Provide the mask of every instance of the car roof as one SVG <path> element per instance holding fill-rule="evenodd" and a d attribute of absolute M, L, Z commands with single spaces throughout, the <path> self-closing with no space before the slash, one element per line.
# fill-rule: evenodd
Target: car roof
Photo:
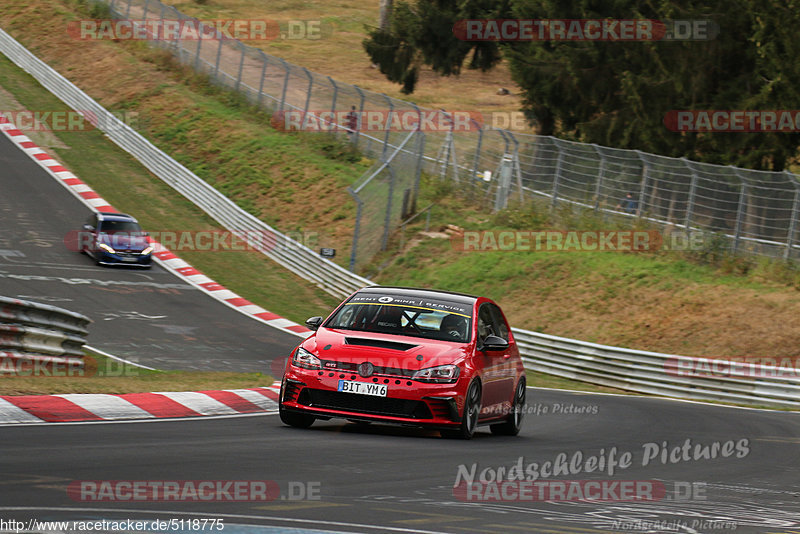
<path fill-rule="evenodd" d="M 472 295 L 462 293 L 420 288 L 399 287 L 391 286 L 371 286 L 359 290 L 358 293 L 380 293 L 386 295 L 397 295 L 436 298 L 466 304 L 474 304 L 479 297 Z"/>
<path fill-rule="evenodd" d="M 138 222 L 134 217 L 127 214 L 122 213 L 100 212 L 98 214 L 98 220 L 103 221 L 117 221 Z"/>

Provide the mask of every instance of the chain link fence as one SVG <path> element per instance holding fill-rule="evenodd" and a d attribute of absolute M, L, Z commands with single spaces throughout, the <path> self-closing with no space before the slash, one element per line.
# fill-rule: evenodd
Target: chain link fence
<path fill-rule="evenodd" d="M 284 129 L 328 132 L 348 142 L 378 163 L 350 188 L 359 209 L 350 264 L 354 270 L 365 264 L 368 257 L 385 248 L 388 237 L 415 204 L 402 204 L 407 194 L 415 200 L 420 172 L 452 181 L 467 201 L 501 210 L 511 199 L 542 198 L 554 207 L 565 204 L 575 207 L 717 233 L 728 237 L 730 250 L 800 260 L 800 181 L 790 172 L 753 171 L 594 145 L 485 127 L 481 116 L 473 112 L 432 111 L 314 73 L 223 35 L 215 29 L 156 0 L 94 0 L 108 5 L 114 18 L 127 20 L 146 34 L 154 45 L 169 51 L 178 61 L 209 76 L 212 81 L 244 95 L 249 101 L 273 114 L 273 125 Z M 168 21 L 199 29 L 203 39 L 168 39 L 154 32 Z"/>

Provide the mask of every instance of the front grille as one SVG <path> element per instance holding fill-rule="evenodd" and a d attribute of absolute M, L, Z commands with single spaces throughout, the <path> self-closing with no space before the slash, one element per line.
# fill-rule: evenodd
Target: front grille
<path fill-rule="evenodd" d="M 378 376 L 385 376 L 409 378 L 413 376 L 416 372 L 415 370 L 392 367 L 384 367 L 375 365 L 373 375 Z M 343 371 L 358 374 L 358 363 L 339 362 L 332 360 L 322 360 L 322 369 L 329 371 Z"/>
<path fill-rule="evenodd" d="M 432 415 L 425 402 L 419 401 L 373 396 L 305 388 L 298 399 L 298 403 L 311 407 L 331 409 L 369 414 L 419 419 L 431 419 Z"/>

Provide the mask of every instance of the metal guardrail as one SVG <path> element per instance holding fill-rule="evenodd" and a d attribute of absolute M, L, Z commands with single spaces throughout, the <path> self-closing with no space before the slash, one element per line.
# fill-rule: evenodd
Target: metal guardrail
<path fill-rule="evenodd" d="M 613 347 L 517 329 L 512 330 L 527 369 L 552 375 L 635 392 L 688 399 L 746 404 L 757 404 L 800 409 L 800 370 L 793 366 L 784 367 L 722 360 L 715 360 Z"/>
<path fill-rule="evenodd" d="M 719 377 L 715 376 L 687 377 L 669 372 L 668 361 L 693 360 L 687 356 L 670 355 L 606 346 L 528 331 L 514 328 L 513 332 L 528 369 L 554 375 L 632 391 L 690 399 L 762 404 L 800 408 L 800 379 L 764 377 L 756 368 L 757 379 L 741 376 Z M 270 258 L 301 277 L 314 283 L 332 295 L 341 298 L 355 290 L 373 283 L 321 257 L 303 245 L 286 237 L 242 209 L 119 120 L 70 82 L 32 54 L 4 31 L 0 29 L 0 50 L 16 64 L 31 74 L 45 87 L 74 109 L 91 111 L 99 118 L 99 127 L 120 147 L 130 153 L 157 176 L 231 231 L 249 231 L 274 236 L 274 240 L 265 245 L 262 239 L 249 240 Z"/>
<path fill-rule="evenodd" d="M 41 365 L 59 364 L 74 367 L 83 365 L 83 346 L 86 342 L 87 326 L 92 322 L 88 317 L 74 312 L 48 305 L 0 296 L 0 375 L 18 371 L 22 366 L 27 368 L 30 364 Z"/>

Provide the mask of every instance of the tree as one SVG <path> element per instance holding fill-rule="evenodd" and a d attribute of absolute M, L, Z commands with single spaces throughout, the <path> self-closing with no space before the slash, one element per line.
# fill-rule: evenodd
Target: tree
<path fill-rule="evenodd" d="M 491 6 L 484 0 L 467 0 L 460 4 L 444 1 L 419 0 L 415 5 L 404 4 L 393 19 L 389 32 L 372 33 L 365 43 L 368 53 L 390 80 L 403 83 L 405 92 L 412 92 L 422 63 L 443 75 L 457 75 L 467 56 L 473 52 L 468 67 L 489 70 L 504 56 L 508 61 L 513 77 L 523 92 L 523 111 L 541 133 L 617 147 L 760 169 L 780 170 L 795 159 L 800 133 L 698 133 L 669 131 L 663 120 L 672 110 L 793 110 L 800 99 L 800 74 L 796 68 L 800 42 L 793 33 L 800 22 L 798 0 L 668 0 L 641 2 L 634 0 L 523 0 Z M 658 40 L 646 42 L 574 41 L 465 42 L 454 37 L 451 25 L 460 19 L 641 19 L 674 20 L 705 19 L 714 21 L 721 29 L 715 39 L 694 41 Z"/>

